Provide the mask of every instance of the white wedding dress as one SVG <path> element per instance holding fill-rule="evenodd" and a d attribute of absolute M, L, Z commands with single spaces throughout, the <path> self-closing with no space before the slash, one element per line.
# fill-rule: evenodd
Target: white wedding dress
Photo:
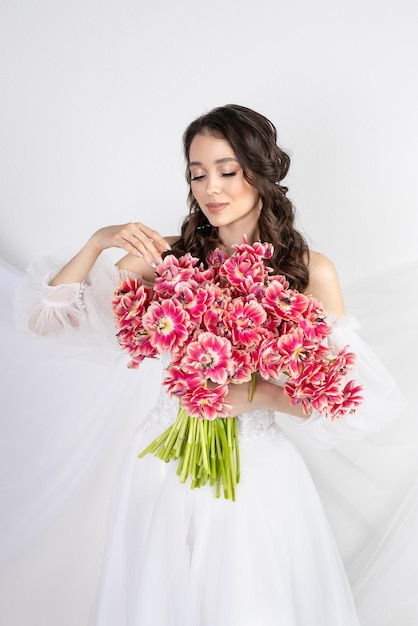
<path fill-rule="evenodd" d="M 48 464 L 48 471 L 39 471 L 29 481 L 23 468 L 16 480 L 16 494 L 7 501 L 7 512 L 18 511 L 4 518 L 5 550 L 12 555 L 22 549 L 19 545 L 34 545 L 43 528 L 52 523 L 67 529 L 65 537 L 71 543 L 88 522 L 78 504 L 81 518 L 59 522 L 59 510 L 67 498 L 72 498 L 82 480 L 91 485 L 92 495 L 104 473 L 107 479 L 115 478 L 105 539 L 98 540 L 92 527 L 88 534 L 98 566 L 89 579 L 89 599 L 80 594 L 80 602 L 88 607 L 89 622 L 98 626 L 357 626 L 359 623 L 345 569 L 351 564 L 351 586 L 358 589 L 358 604 L 364 626 L 383 626 L 363 603 L 365 596 L 372 602 L 374 585 L 365 586 L 365 579 L 373 580 L 376 553 L 380 559 L 385 558 L 377 551 L 372 559 L 365 549 L 371 544 L 375 528 L 384 528 L 385 507 L 394 506 L 398 482 L 392 481 L 390 493 L 362 471 L 361 451 L 369 456 L 370 445 L 352 442 L 386 427 L 401 412 L 406 404 L 387 370 L 356 334 L 355 323 L 349 317 L 335 322 L 332 339 L 339 348 L 347 344 L 357 353 L 357 366 L 352 376 L 365 387 L 365 405 L 355 414 L 333 423 L 316 414 L 307 421 L 262 410 L 240 416 L 241 482 L 238 484 L 235 502 L 215 498 L 211 487 L 192 490 L 178 481 L 175 462 L 165 463 L 151 455 L 138 459 L 138 454 L 174 420 L 178 401 L 168 397 L 161 386 L 162 370 L 154 363 L 142 373 L 126 369 L 115 340 L 109 303 L 120 276 L 110 263 L 98 263 L 85 284 L 51 288 L 46 285 L 62 260 L 49 260 L 34 265 L 16 301 L 22 326 L 32 317 L 34 343 L 59 355 L 63 370 L 53 380 L 66 377 L 67 391 L 61 405 L 55 401 L 43 432 L 41 422 L 28 436 L 44 447 L 41 466 Z M 411 472 L 411 462 L 397 446 L 385 456 Z M 9 625 L 31 623 L 22 621 L 18 608 L 6 607 L 6 600 L 0 600 Z M 34 563 L 41 555 L 24 546 L 23 555 Z M 98 570 L 100 569 L 100 582 L 95 590 Z M 84 493 L 84 512 L 89 508 Z M 63 395 L 57 381 L 57 396 Z M 321 500 L 310 474 L 318 485 Z"/>
<path fill-rule="evenodd" d="M 208 486 L 193 491 L 178 481 L 175 462 L 165 463 L 151 455 L 137 460 L 137 455 L 173 421 L 178 404 L 162 393 L 156 407 L 134 437 L 128 449 L 115 495 L 114 518 L 111 524 L 99 609 L 98 626 L 110 626 L 116 624 L 166 626 L 270 626 L 281 624 L 292 626 L 353 626 L 358 624 L 348 583 L 332 534 L 315 488 L 301 456 L 277 426 L 273 413 L 256 411 L 239 417 L 242 476 L 237 489 L 236 502 L 215 499 L 213 489 Z"/>

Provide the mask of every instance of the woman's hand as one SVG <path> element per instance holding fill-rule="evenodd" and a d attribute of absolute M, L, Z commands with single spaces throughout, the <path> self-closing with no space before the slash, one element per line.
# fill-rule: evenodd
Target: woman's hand
<path fill-rule="evenodd" d="M 229 383 L 228 390 L 225 400 L 231 407 L 228 412 L 228 417 L 233 417 L 255 410 L 268 410 L 285 413 L 295 416 L 307 418 L 307 416 L 300 405 L 294 406 L 290 405 L 289 397 L 285 395 L 282 387 L 257 377 L 256 382 L 255 389 L 252 400 L 250 402 L 251 388 L 251 381 L 242 383 Z"/>
<path fill-rule="evenodd" d="M 251 386 L 251 382 L 245 382 L 241 383 L 230 383 L 228 386 L 228 392 L 225 398 L 226 403 L 231 406 L 227 416 L 234 417 L 243 413 L 249 412 L 255 408 L 250 400 Z"/>
<path fill-rule="evenodd" d="M 133 255 L 139 258 L 143 258 L 147 264 L 154 268 L 158 263 L 162 262 L 161 254 L 166 251 L 170 250 L 170 245 L 158 232 L 146 226 L 140 222 L 135 223 L 131 222 L 126 224 L 109 226 L 100 229 L 91 236 L 90 243 L 100 252 L 108 248 L 115 247 L 120 248 Z"/>

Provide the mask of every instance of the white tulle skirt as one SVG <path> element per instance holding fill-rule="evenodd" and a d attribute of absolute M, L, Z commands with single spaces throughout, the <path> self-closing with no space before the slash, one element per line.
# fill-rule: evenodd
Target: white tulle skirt
<path fill-rule="evenodd" d="M 235 502 L 215 498 L 213 489 L 208 486 L 193 490 L 179 482 L 175 462 L 165 463 L 151 455 L 138 460 L 137 456 L 162 430 L 161 426 L 150 426 L 137 432 L 127 452 L 115 496 L 97 618 L 98 626 L 279 626 L 354 626 L 358 624 L 350 589 L 336 545 L 317 493 L 301 455 L 280 430 L 270 413 L 255 412 L 241 417 L 240 447 L 242 464 L 242 475 Z"/>

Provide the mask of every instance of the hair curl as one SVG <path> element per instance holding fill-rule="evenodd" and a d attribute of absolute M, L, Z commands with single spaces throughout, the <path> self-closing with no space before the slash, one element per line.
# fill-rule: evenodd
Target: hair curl
<path fill-rule="evenodd" d="M 180 256 L 188 252 L 204 262 L 212 250 L 222 245 L 216 227 L 211 226 L 198 205 L 191 191 L 190 185 L 189 154 L 191 142 L 196 135 L 211 135 L 225 139 L 231 147 L 242 168 L 245 179 L 259 192 L 262 203 L 262 209 L 258 223 L 261 240 L 270 242 L 274 245 L 275 257 L 269 261 L 276 273 L 284 274 L 293 288 L 303 291 L 307 288 L 309 276 L 308 269 L 309 250 L 306 241 L 294 227 L 295 213 L 292 203 L 286 196 L 288 188 L 280 184 L 287 174 L 290 163 L 290 157 L 278 147 L 276 128 L 267 118 L 248 108 L 232 104 L 216 108 L 192 122 L 183 135 L 184 156 L 187 164 L 186 179 L 189 185 L 188 203 L 189 207 L 189 214 L 183 221 L 180 238 L 173 246 L 171 253 Z"/>

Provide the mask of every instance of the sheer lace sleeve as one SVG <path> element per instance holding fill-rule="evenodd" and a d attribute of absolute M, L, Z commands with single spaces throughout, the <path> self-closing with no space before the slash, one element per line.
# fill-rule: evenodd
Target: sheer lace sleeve
<path fill-rule="evenodd" d="M 31 344 L 37 344 L 38 349 L 62 356 L 78 356 L 96 359 L 117 361 L 123 355 L 115 339 L 115 331 L 111 308 L 112 294 L 122 278 L 127 275 L 127 271 L 120 271 L 106 255 L 101 255 L 85 280 L 80 283 L 49 286 L 49 283 L 68 259 L 57 256 L 46 257 L 35 261 L 29 267 L 24 280 L 15 297 L 15 314 L 17 326 Z"/>
<path fill-rule="evenodd" d="M 337 351 L 347 345 L 356 355 L 356 363 L 348 378 L 353 379 L 364 387 L 364 401 L 355 413 L 331 422 L 328 418 L 315 411 L 309 419 L 298 418 L 280 414 L 279 419 L 280 423 L 291 432 L 319 447 L 329 448 L 345 440 L 359 439 L 368 434 L 381 430 L 386 426 L 406 408 L 406 401 L 396 382 L 376 355 L 361 338 L 357 332 L 359 325 L 353 317 L 343 317 L 333 322 L 333 331 L 329 339 Z"/>

